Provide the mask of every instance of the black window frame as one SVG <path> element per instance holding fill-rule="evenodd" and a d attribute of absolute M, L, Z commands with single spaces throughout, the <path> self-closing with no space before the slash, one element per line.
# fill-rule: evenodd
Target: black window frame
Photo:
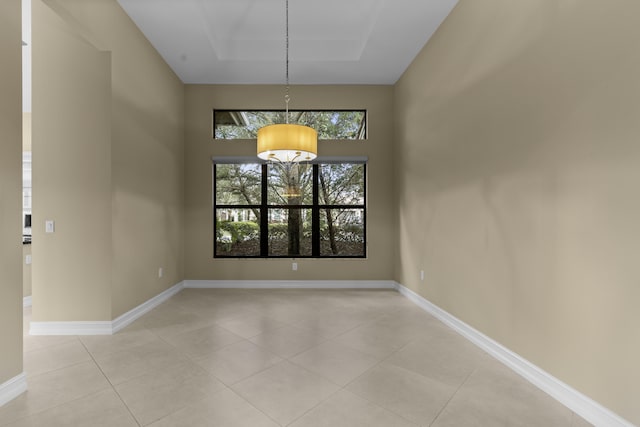
<path fill-rule="evenodd" d="M 363 259 L 367 258 L 368 245 L 367 240 L 367 160 L 362 158 L 352 159 L 348 158 L 334 159 L 316 159 L 311 162 L 304 162 L 312 165 L 312 204 L 298 204 L 294 205 L 284 204 L 268 204 L 268 162 L 255 159 L 237 158 L 230 158 L 224 159 L 214 158 L 212 170 L 212 196 L 213 207 L 212 211 L 213 231 L 213 259 Z M 311 255 L 269 255 L 269 216 L 267 212 L 271 209 L 310 209 L 312 214 L 311 247 Z M 260 255 L 220 255 L 217 250 L 218 238 L 217 209 L 255 209 L 260 210 Z M 363 250 L 361 255 L 321 255 L 320 217 L 321 211 L 328 209 L 347 209 L 362 210 L 363 214 L 362 222 L 363 228 Z M 218 164 L 261 164 L 261 204 L 217 204 L 216 198 L 217 190 L 216 168 Z M 319 166 L 332 163 L 347 164 L 362 164 L 364 169 L 363 180 L 364 191 L 363 192 L 363 204 L 320 204 L 319 189 Z"/>

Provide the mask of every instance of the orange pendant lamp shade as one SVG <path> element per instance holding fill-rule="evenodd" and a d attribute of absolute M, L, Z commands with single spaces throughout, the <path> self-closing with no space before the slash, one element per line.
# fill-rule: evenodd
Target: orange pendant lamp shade
<path fill-rule="evenodd" d="M 307 126 L 292 124 L 274 124 L 259 128 L 257 136 L 257 154 L 259 158 L 270 161 L 289 162 L 311 161 L 317 157 L 317 134 L 316 130 Z"/>

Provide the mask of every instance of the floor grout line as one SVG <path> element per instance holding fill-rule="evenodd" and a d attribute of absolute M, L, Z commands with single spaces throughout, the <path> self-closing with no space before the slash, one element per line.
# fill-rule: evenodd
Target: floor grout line
<path fill-rule="evenodd" d="M 137 418 L 120 394 L 102 368 L 96 360 L 93 355 L 86 346 L 86 344 L 79 339 L 81 343 L 84 347 L 87 352 L 90 356 L 96 366 L 110 385 L 115 394 L 117 395 L 119 400 L 120 400 L 139 427 L 142 427 L 142 425 Z"/>
<path fill-rule="evenodd" d="M 118 416 L 129 416 L 138 427 L 171 417 L 168 421 L 180 422 L 183 416 L 203 417 L 208 413 L 218 420 L 218 410 L 223 410 L 226 418 L 237 420 L 239 415 L 228 415 L 229 408 L 242 408 L 247 415 L 283 427 L 315 420 L 322 414 L 337 414 L 365 419 L 364 410 L 372 411 L 367 417 L 376 426 L 386 417 L 414 426 L 433 427 L 450 418 L 452 410 L 460 411 L 459 400 L 466 392 L 462 391 L 481 367 L 470 361 L 463 372 L 457 371 L 454 382 L 440 376 L 453 366 L 440 359 L 423 359 L 423 353 L 430 354 L 431 340 L 440 331 L 431 328 L 392 296 L 380 297 L 363 291 L 360 295 L 340 294 L 328 290 L 317 294 L 299 291 L 279 290 L 195 290 L 185 289 L 162 305 L 153 309 L 118 333 L 125 333 L 130 327 L 135 333 L 119 339 L 87 340 L 78 335 L 65 342 L 43 339 L 28 343 L 34 352 L 69 343 L 70 350 L 56 351 L 54 363 L 70 361 L 82 350 L 70 347 L 78 339 L 89 359 L 37 374 L 33 378 L 83 363 L 94 364 L 108 383 L 104 384 L 95 376 L 102 389 L 32 413 L 19 406 L 15 415 L 25 411 L 24 420 L 61 406 L 113 389 L 118 398 L 110 397 L 109 405 L 116 407 L 119 400 L 126 410 L 119 409 Z M 151 375 L 136 382 L 139 391 L 150 394 L 143 407 L 129 398 L 131 408 L 122 396 L 129 396 L 120 385 L 146 374 Z M 423 398 L 416 398 L 415 390 L 424 388 L 426 393 L 440 391 L 436 401 L 425 410 Z M 391 400 L 405 388 L 415 392 L 400 405 Z M 165 390 L 154 392 L 155 376 L 164 372 L 161 383 Z M 347 406 L 352 399 L 363 415 L 350 415 Z M 285 361 L 293 366 L 282 366 L 272 374 L 257 377 Z M 253 341 L 257 336 L 286 328 L 275 336 Z M 103 366 L 96 359 L 122 352 Z M 117 387 L 105 372 L 111 372 L 114 381 L 126 377 Z M 173 399 L 170 407 L 154 396 Z M 281 404 L 282 396 L 290 396 L 293 403 Z M 299 355 L 319 349 L 300 359 L 300 364 L 294 361 Z M 189 397 L 176 400 L 178 390 L 191 390 L 179 395 Z M 578 422 L 578 415 L 571 413 L 571 426 Z M 213 328 L 190 336 L 177 337 L 207 328 Z M 242 335 L 255 330 L 262 331 L 248 338 Z M 264 362 L 272 355 L 279 359 L 276 363 Z M 238 384 L 255 377 L 254 381 L 242 387 Z M 40 399 L 23 403 L 41 405 Z M 269 346 L 280 350 L 286 357 L 271 350 Z M 135 351 L 139 347 L 152 343 L 151 347 Z M 202 413 L 190 415 L 195 407 Z M 229 380 L 223 382 L 215 373 Z M 132 408 L 141 415 L 139 421 Z M 199 380 L 191 383 L 194 374 Z M 227 343 L 234 335 L 238 339 Z M 387 379 L 396 385 L 388 386 Z"/>
<path fill-rule="evenodd" d="M 251 402 L 234 389 L 230 386 L 227 388 L 249 405 L 264 415 L 278 425 L 282 427 L 284 427 L 281 423 L 274 419 L 268 414 L 256 406 Z"/>
<path fill-rule="evenodd" d="M 431 422 L 429 423 L 429 427 L 433 426 L 440 416 L 444 411 L 449 404 L 457 394 L 461 388 L 465 385 L 471 376 L 476 372 L 478 368 L 476 368 L 470 372 L 462 382 L 455 390 L 447 401 L 438 412 Z"/>

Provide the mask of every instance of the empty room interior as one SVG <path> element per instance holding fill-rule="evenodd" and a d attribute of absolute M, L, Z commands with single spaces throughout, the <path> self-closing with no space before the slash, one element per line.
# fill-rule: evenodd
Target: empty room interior
<path fill-rule="evenodd" d="M 0 426 L 507 426 L 626 427 L 640 425 L 640 171 L 640 3 L 632 0 L 427 0 L 312 1 L 308 0 L 1 0 L 0 11 Z"/>

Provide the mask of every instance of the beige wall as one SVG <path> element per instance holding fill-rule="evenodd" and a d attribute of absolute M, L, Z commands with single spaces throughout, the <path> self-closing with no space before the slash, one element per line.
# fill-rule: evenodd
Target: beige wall
<path fill-rule="evenodd" d="M 0 349 L 0 385 L 20 374 L 23 370 L 22 353 L 22 300 L 21 227 L 22 150 L 21 87 L 21 0 L 5 0 L 0 3 L 0 80 L 0 145 Z"/>
<path fill-rule="evenodd" d="M 114 0 L 77 1 L 33 1 L 33 268 L 33 317 L 34 321 L 111 320 L 182 280 L 182 264 L 183 86 Z M 44 233 L 44 219 L 56 220 L 56 233 Z M 158 277 L 159 266 L 166 270 L 163 278 Z"/>
<path fill-rule="evenodd" d="M 111 113 L 110 96 L 111 86 L 111 53 L 98 50 L 73 31 L 73 27 L 63 20 L 41 0 L 32 1 L 33 28 L 32 33 L 33 94 L 32 101 L 32 208 L 33 262 L 32 267 L 33 321 L 110 320 L 111 294 L 111 135 Z M 44 233 L 45 220 L 55 220 L 55 233 Z"/>
<path fill-rule="evenodd" d="M 121 8 L 115 0 L 99 0 L 88 6 L 84 1 L 75 1 L 72 11 L 95 32 L 95 36 L 112 54 L 112 91 L 111 95 L 112 127 L 111 163 L 112 175 L 111 192 L 112 202 L 112 243 L 111 252 L 113 256 L 112 285 L 113 306 L 111 316 L 115 318 L 183 280 L 183 232 L 184 146 L 184 86 Z M 158 277 L 159 268 L 163 268 L 163 278 Z"/>
<path fill-rule="evenodd" d="M 633 1 L 484 1 L 462 0 L 398 83 L 395 93 L 398 156 L 399 250 L 395 268 L 398 281 L 630 421 L 640 425 L 640 309 L 639 264 L 636 256 L 640 253 L 640 83 L 639 25 L 640 3 Z M 421 268 L 426 272 L 424 283 L 418 278 Z"/>
<path fill-rule="evenodd" d="M 319 156 L 368 156 L 367 234 L 368 244 L 368 258 L 357 260 L 336 260 L 298 259 L 298 271 L 292 272 L 291 259 L 259 259 L 245 260 L 213 258 L 212 187 L 212 156 L 256 156 L 256 141 L 221 141 L 212 139 L 212 109 L 278 109 L 284 107 L 284 86 L 221 86 L 187 85 L 186 90 L 186 126 L 185 217 L 185 278 L 203 280 L 391 280 L 393 276 L 392 246 L 395 208 L 392 203 L 392 123 L 392 86 L 295 86 L 291 88 L 291 108 L 346 109 L 367 109 L 369 119 L 369 139 L 365 141 L 319 141 Z"/>

